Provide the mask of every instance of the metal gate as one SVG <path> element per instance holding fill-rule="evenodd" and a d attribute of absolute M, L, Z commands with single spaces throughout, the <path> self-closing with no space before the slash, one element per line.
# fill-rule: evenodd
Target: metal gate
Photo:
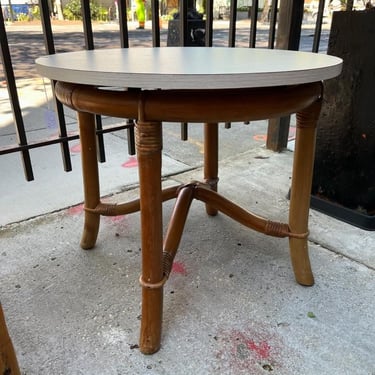
<path fill-rule="evenodd" d="M 33 170 L 29 151 L 34 148 L 43 147 L 53 144 L 60 144 L 64 167 L 64 171 L 70 171 L 72 166 L 69 148 L 69 142 L 79 138 L 78 132 L 72 134 L 67 132 L 66 118 L 62 104 L 54 96 L 53 100 L 58 122 L 58 135 L 52 138 L 29 141 L 25 127 L 12 62 L 4 19 L 4 12 L 0 12 L 0 40 L 3 69 L 14 120 L 14 125 L 18 143 L 4 146 L 0 148 L 0 155 L 18 152 L 21 154 L 26 180 L 30 181 L 34 179 Z M 253 0 L 252 6 L 247 8 L 247 16 L 250 20 L 250 28 L 248 32 L 248 48 L 257 48 L 257 38 L 259 17 L 266 17 L 265 23 L 268 33 L 268 48 L 281 48 L 298 50 L 304 13 L 304 3 L 296 0 L 285 1 L 289 7 L 279 8 L 278 0 L 266 1 L 264 5 L 265 9 L 261 13 L 258 0 Z M 125 120 L 122 124 L 103 126 L 102 118 L 98 115 L 96 119 L 96 125 L 98 141 L 98 160 L 103 163 L 106 159 L 103 138 L 104 133 L 127 130 L 128 148 L 130 154 L 135 154 L 134 135 L 134 123 L 132 119 Z M 47 54 L 55 54 L 54 34 L 52 30 L 49 2 L 44 0 L 39 0 L 39 6 L 45 50 Z M 219 17 L 229 17 L 226 46 L 231 47 L 236 47 L 238 7 L 237 1 L 230 1 L 230 5 L 226 7 L 221 7 Z M 95 48 L 90 7 L 90 1 L 81 0 L 81 7 L 85 48 L 90 50 Z M 120 44 L 122 48 L 129 48 L 128 10 L 126 0 L 119 0 L 117 6 Z M 152 30 L 149 43 L 154 47 L 160 47 L 161 38 L 160 22 L 161 22 L 159 1 L 151 0 L 151 18 Z M 207 0 L 204 15 L 205 24 L 204 45 L 213 47 L 214 33 L 214 0 Z M 188 45 L 188 1 L 179 1 L 179 16 L 180 45 Z M 317 13 L 312 51 L 318 53 L 321 31 L 321 27 L 324 14 L 324 0 L 320 0 Z M 283 135 L 279 136 L 272 135 L 276 128 L 279 135 L 280 124 L 270 124 L 268 148 L 278 150 L 283 147 Z M 182 140 L 187 138 L 187 124 L 182 124 L 181 133 Z M 289 125 L 284 123 L 284 134 L 287 130 Z M 225 125 L 230 128 L 230 123 Z"/>

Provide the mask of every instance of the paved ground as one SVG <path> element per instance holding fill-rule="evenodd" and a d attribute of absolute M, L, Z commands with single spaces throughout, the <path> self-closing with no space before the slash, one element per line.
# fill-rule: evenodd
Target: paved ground
<path fill-rule="evenodd" d="M 295 284 L 290 264 L 287 241 L 264 236 L 244 228 L 222 215 L 208 219 L 200 202 L 193 203 L 172 275 L 165 289 L 162 349 L 154 356 L 143 356 L 137 349 L 140 307 L 140 289 L 138 282 L 140 267 L 139 214 L 103 219 L 97 247 L 91 251 L 83 251 L 78 247 L 83 217 L 79 142 L 71 142 L 70 147 L 73 164 L 73 172 L 63 173 L 58 145 L 31 151 L 36 181 L 25 182 L 17 154 L 0 157 L 0 297 L 24 375 L 200 374 L 355 375 L 375 375 L 375 332 L 374 325 L 375 233 L 364 231 L 312 210 L 310 216 L 310 253 L 316 284 L 309 289 Z M 230 131 L 220 126 L 220 191 L 238 203 L 274 220 L 286 220 L 288 208 L 286 196 L 290 183 L 293 152 L 273 153 L 265 149 L 266 122 L 255 122 L 248 125 L 235 123 Z M 165 185 L 201 178 L 202 172 L 202 130 L 200 125 L 191 126 L 189 140 L 180 143 L 178 125 L 164 124 L 163 174 Z M 105 138 L 108 161 L 100 166 L 101 188 L 106 200 L 123 201 L 137 196 L 137 160 L 127 154 L 125 134 L 108 134 Z M 48 122 L 50 91 L 39 78 L 21 81 L 21 98 L 31 136 L 37 139 L 56 132 L 55 125 Z M 0 91 L 0 113 L 7 126 L 1 128 L 0 145 L 13 140 L 4 86 Z M 172 209 L 172 202 L 165 204 L 164 221 L 166 225 Z M 74 113 L 68 112 L 70 130 L 76 128 Z"/>
<path fill-rule="evenodd" d="M 312 211 L 310 218 L 310 252 L 316 283 L 311 289 L 295 284 L 290 264 L 287 241 L 264 236 L 244 228 L 222 215 L 207 219 L 202 204 L 193 204 L 171 277 L 165 289 L 163 338 L 160 352 L 152 356 L 142 356 L 137 349 L 140 307 L 140 288 L 138 284 L 140 269 L 140 239 L 138 214 L 103 219 L 98 244 L 93 251 L 79 250 L 79 240 L 83 218 L 82 213 L 79 165 L 74 166 L 74 172 L 61 177 L 52 153 L 46 150 L 34 161 L 41 166 L 37 181 L 28 184 L 27 201 L 18 202 L 20 185 L 12 178 L 2 179 L 2 216 L 18 214 L 19 219 L 30 211 L 38 215 L 33 219 L 18 220 L 1 228 L 0 296 L 23 372 L 28 375 L 73 374 L 267 374 L 342 374 L 375 375 L 374 287 L 375 277 L 374 235 Z M 250 151 L 236 152 L 237 145 L 231 143 L 232 154 L 220 160 L 220 191 L 240 204 L 274 220 L 286 220 L 288 205 L 286 193 L 289 188 L 292 151 L 275 154 L 265 150 L 263 144 L 254 144 Z M 107 142 L 111 150 L 108 163 L 101 166 L 102 190 L 107 200 L 124 201 L 137 196 L 136 160 L 127 158 L 122 143 L 114 139 Z M 166 175 L 173 173 L 164 183 L 169 184 L 201 178 L 201 166 L 178 161 L 165 152 L 163 161 Z M 181 144 L 199 151 L 200 138 L 194 135 L 189 144 Z M 172 207 L 172 202 L 165 204 L 164 223 L 168 221 Z M 74 161 L 79 164 L 79 154 L 75 153 Z M 0 170 L 10 172 L 2 163 Z"/>

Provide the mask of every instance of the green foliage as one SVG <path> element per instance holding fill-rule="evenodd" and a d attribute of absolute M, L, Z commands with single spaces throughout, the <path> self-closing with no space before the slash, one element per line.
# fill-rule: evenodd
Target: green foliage
<path fill-rule="evenodd" d="M 70 0 L 64 7 L 63 11 L 64 19 L 71 20 L 82 20 L 81 3 L 79 0 Z M 90 12 L 92 20 L 99 21 L 108 21 L 108 9 L 104 7 L 100 6 L 95 2 L 90 2 Z"/>
<path fill-rule="evenodd" d="M 64 7 L 63 11 L 64 19 L 71 20 L 81 20 L 82 18 L 81 8 L 81 4 L 79 0 L 70 0 Z"/>
<path fill-rule="evenodd" d="M 91 17 L 93 20 L 100 21 L 108 21 L 108 9 L 97 4 L 91 1 L 90 6 Z"/>

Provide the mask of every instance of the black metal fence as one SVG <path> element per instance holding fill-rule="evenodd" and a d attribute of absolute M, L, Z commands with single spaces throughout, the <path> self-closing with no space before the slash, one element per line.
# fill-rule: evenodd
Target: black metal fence
<path fill-rule="evenodd" d="M 34 148 L 43 147 L 53 144 L 60 144 L 65 171 L 70 171 L 72 166 L 69 148 L 69 142 L 79 137 L 78 133 L 68 134 L 63 105 L 57 99 L 53 98 L 58 120 L 58 133 L 56 137 L 29 142 L 25 129 L 16 82 L 3 14 L 0 11 L 0 37 L 1 55 L 4 73 L 14 120 L 14 124 L 18 143 L 9 145 L 0 148 L 0 155 L 18 152 L 22 155 L 25 178 L 29 181 L 34 179 L 32 165 L 29 151 Z M 279 10 L 278 0 L 272 0 L 267 13 L 268 39 L 268 48 L 279 48 L 298 49 L 300 39 L 304 8 L 302 1 L 289 0 L 293 10 L 286 17 Z M 97 115 L 96 120 L 98 143 L 98 161 L 105 162 L 105 149 L 103 139 L 103 133 L 127 130 L 128 148 L 130 154 L 135 154 L 133 119 L 125 120 L 123 124 L 103 126 L 101 116 Z M 45 49 L 46 54 L 55 54 L 54 34 L 52 28 L 48 2 L 44 0 L 39 0 L 39 4 Z M 126 0 L 117 0 L 120 44 L 122 48 L 129 48 L 129 34 L 127 16 L 128 12 Z M 81 0 L 82 17 L 85 48 L 90 50 L 95 48 L 89 1 Z M 221 11 L 229 17 L 227 34 L 227 47 L 236 47 L 237 26 L 237 0 L 232 0 L 229 7 Z M 248 47 L 253 48 L 257 47 L 258 17 L 260 13 L 258 0 L 253 0 L 253 4 L 247 12 L 250 19 L 250 27 L 248 35 Z M 204 18 L 205 22 L 204 45 L 213 47 L 214 0 L 207 0 Z M 179 15 L 180 44 L 185 46 L 189 44 L 188 23 L 188 1 L 179 1 Z M 151 42 L 152 47 L 159 47 L 161 33 L 159 20 L 159 0 L 151 0 L 151 21 L 152 25 Z M 318 52 L 319 47 L 324 8 L 324 0 L 320 0 L 316 19 L 312 52 Z M 280 139 L 271 138 L 276 144 L 267 146 L 272 149 L 279 149 L 282 145 Z M 186 124 L 182 124 L 182 140 L 187 137 Z M 284 40 L 286 36 L 287 45 L 276 41 Z"/>

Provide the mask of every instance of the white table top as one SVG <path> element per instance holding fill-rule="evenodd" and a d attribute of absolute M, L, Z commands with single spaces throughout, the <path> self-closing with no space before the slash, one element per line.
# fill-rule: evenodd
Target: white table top
<path fill-rule="evenodd" d="M 36 63 L 37 69 L 40 74 L 54 80 L 75 83 L 103 86 L 130 87 L 146 89 L 216 89 L 262 87 L 300 84 L 329 79 L 340 74 L 342 66 L 342 60 L 336 57 L 314 53 L 264 49 L 212 47 L 164 47 L 160 48 L 99 49 L 95 50 L 64 53 L 37 58 Z"/>

